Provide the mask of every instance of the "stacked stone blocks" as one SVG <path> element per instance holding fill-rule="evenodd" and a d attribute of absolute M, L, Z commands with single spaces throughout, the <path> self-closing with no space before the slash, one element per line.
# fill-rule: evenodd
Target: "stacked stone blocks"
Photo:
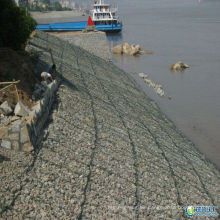
<path fill-rule="evenodd" d="M 2 139 L 1 143 L 1 147 L 12 150 L 27 152 L 34 150 L 34 146 L 38 144 L 40 139 L 39 137 L 41 133 L 43 127 L 49 115 L 50 109 L 52 105 L 55 93 L 58 88 L 59 84 L 59 80 L 55 80 L 55 81 L 49 84 L 47 89 L 44 94 L 43 99 L 39 100 L 29 113 L 29 116 L 23 117 L 19 119 L 14 121 L 6 127 L 1 127 L 0 130 L 1 132 L 0 139 Z"/>

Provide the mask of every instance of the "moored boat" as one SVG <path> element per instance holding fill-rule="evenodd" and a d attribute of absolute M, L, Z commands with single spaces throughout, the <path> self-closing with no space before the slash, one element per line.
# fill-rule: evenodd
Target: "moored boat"
<path fill-rule="evenodd" d="M 123 23 L 119 22 L 119 18 L 117 15 L 117 8 L 111 9 L 111 5 L 110 4 L 106 4 L 105 5 L 104 0 L 97 0 L 99 1 L 95 1 L 92 12 L 92 19 L 95 25 L 97 30 L 99 30 L 109 32 L 120 32 L 122 29 L 122 24 Z"/>
<path fill-rule="evenodd" d="M 93 6 L 92 13 L 92 19 L 96 28 L 96 30 L 108 32 L 120 32 L 122 29 L 122 24 L 119 20 L 119 19 L 117 15 L 117 9 L 111 9 L 111 5 L 110 4 L 106 4 L 105 5 L 104 0 L 97 0 L 99 1 L 95 1 Z M 35 27 L 38 29 L 49 32 L 52 31 L 60 32 L 63 31 L 84 31 L 87 25 L 87 21 L 82 21 L 80 22 L 71 22 L 57 23 L 43 24 L 39 24 Z"/>

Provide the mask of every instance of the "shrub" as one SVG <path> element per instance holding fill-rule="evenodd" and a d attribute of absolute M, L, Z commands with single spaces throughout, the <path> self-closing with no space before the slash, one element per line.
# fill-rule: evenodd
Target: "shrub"
<path fill-rule="evenodd" d="M 11 0 L 0 0 L 0 47 L 8 47 L 13 49 L 16 50 L 22 49 L 23 45 L 25 44 L 31 33 L 35 28 L 36 24 L 36 22 L 29 14 L 24 8 L 17 7 L 15 3 Z"/>

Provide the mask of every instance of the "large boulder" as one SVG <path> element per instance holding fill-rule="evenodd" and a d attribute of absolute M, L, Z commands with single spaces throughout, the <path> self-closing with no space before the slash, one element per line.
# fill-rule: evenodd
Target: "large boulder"
<path fill-rule="evenodd" d="M 148 75 L 144 73 L 140 73 L 138 74 L 140 78 L 144 79 L 148 78 Z"/>
<path fill-rule="evenodd" d="M 0 113 L 4 114 L 5 115 L 10 115 L 13 111 L 11 107 L 10 106 L 6 100 L 5 102 L 3 102 L 0 106 Z"/>
<path fill-rule="evenodd" d="M 123 46 L 123 53 L 126 54 L 130 54 L 132 47 L 126 42 Z"/>
<path fill-rule="evenodd" d="M 179 72 L 183 71 L 188 68 L 189 68 L 189 65 L 186 64 L 181 61 L 180 61 L 175 64 L 171 64 L 170 69 L 172 71 L 179 71 Z"/>
<path fill-rule="evenodd" d="M 115 54 L 125 54 L 133 56 L 145 54 L 154 54 L 151 51 L 141 50 L 141 48 L 139 44 L 135 45 L 134 44 L 130 45 L 126 42 L 124 45 L 120 45 L 116 46 L 113 48 L 112 47 L 112 52 Z"/>
<path fill-rule="evenodd" d="M 29 115 L 29 111 L 27 107 L 21 102 L 18 102 L 15 107 L 14 114 L 17 116 L 28 116 Z"/>
<path fill-rule="evenodd" d="M 132 56 L 139 55 L 140 54 L 141 48 L 139 44 L 135 46 L 132 46 L 130 53 L 130 55 L 134 55 Z"/>
<path fill-rule="evenodd" d="M 123 53 L 123 49 L 122 45 L 119 45 L 115 46 L 113 49 L 112 47 L 112 52 L 115 54 L 122 54 Z"/>

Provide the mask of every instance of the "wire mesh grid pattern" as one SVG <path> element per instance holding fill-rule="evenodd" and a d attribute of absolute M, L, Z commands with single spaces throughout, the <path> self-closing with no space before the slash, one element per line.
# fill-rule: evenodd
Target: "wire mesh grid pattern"
<path fill-rule="evenodd" d="M 48 34 L 37 31 L 36 35 L 30 42 L 29 49 L 39 54 L 39 59 L 44 62 L 51 63 L 50 55 L 47 51 L 51 48 L 58 72 L 63 76 L 63 84 L 58 91 L 58 95 L 52 114 L 53 121 L 47 128 L 49 134 L 37 156 L 34 164 L 27 174 L 29 182 L 23 184 L 20 194 L 15 201 L 12 209 L 4 209 L 3 216 L 8 217 L 21 206 L 26 207 L 28 197 L 31 205 L 40 198 L 37 192 L 41 191 L 40 200 L 41 204 L 34 213 L 41 217 L 45 215 L 50 218 L 83 219 L 186 219 L 185 212 L 183 208 L 188 205 L 219 205 L 219 171 L 199 153 L 191 142 L 178 131 L 153 102 L 140 90 L 136 84 L 127 74 L 111 63 L 105 61 L 91 54 L 80 48 Z M 31 211 L 26 211 L 26 216 L 30 215 Z"/>

